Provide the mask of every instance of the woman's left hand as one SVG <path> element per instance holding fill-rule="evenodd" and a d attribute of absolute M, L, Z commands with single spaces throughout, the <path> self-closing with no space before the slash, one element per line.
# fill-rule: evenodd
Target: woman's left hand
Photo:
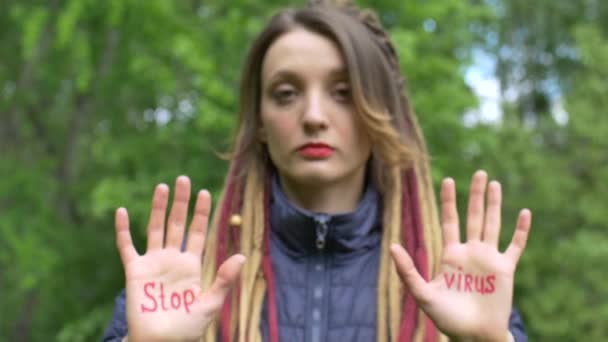
<path fill-rule="evenodd" d="M 456 340 L 479 341 L 507 341 L 512 338 L 508 330 L 509 317 L 511 312 L 515 270 L 519 259 L 525 247 L 531 223 L 531 212 L 525 209 L 520 212 L 512 241 L 504 254 L 498 251 L 501 220 L 501 184 L 493 180 L 487 185 L 487 173 L 478 170 L 473 177 L 470 192 L 467 223 L 467 240 L 464 244 L 459 241 L 459 222 L 456 205 L 455 182 L 451 179 L 444 179 L 441 191 L 441 203 L 444 249 L 439 274 L 428 283 L 420 276 L 407 252 L 399 245 L 395 244 L 390 248 L 401 279 L 422 310 L 428 315 L 442 332 Z M 484 210 L 484 200 L 487 186 L 487 210 Z"/>

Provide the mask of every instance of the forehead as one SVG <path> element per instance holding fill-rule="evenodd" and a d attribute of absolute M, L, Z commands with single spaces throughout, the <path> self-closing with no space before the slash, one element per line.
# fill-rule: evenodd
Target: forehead
<path fill-rule="evenodd" d="M 286 33 L 281 36 L 272 44 L 268 50 L 262 65 L 262 79 L 272 78 L 275 74 L 283 72 L 294 72 L 312 76 L 324 74 L 344 70 L 345 68 L 343 58 L 339 49 L 333 41 L 322 35 L 301 28 Z"/>

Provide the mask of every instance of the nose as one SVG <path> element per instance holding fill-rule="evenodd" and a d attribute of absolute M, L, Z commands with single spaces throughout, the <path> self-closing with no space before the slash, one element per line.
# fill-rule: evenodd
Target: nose
<path fill-rule="evenodd" d="M 311 133 L 326 129 L 328 126 L 327 109 L 328 109 L 324 102 L 323 94 L 318 91 L 311 91 L 306 98 L 306 103 L 302 117 L 302 123 L 306 132 Z"/>

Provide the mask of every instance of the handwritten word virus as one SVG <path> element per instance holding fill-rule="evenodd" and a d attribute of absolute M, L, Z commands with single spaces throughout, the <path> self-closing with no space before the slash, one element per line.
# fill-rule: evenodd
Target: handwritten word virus
<path fill-rule="evenodd" d="M 445 283 L 449 291 L 450 290 L 454 290 L 461 292 L 478 293 L 483 295 L 494 293 L 496 289 L 495 284 L 496 277 L 494 274 L 488 275 L 476 275 L 462 272 L 462 268 L 458 267 L 458 272 L 447 272 L 443 274 Z"/>

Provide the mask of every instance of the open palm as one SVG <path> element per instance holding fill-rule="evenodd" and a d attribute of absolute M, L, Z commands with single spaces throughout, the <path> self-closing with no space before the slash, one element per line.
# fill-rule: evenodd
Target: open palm
<path fill-rule="evenodd" d="M 243 255 L 234 255 L 221 265 L 214 283 L 209 290 L 202 292 L 200 286 L 201 260 L 209 216 L 211 199 L 208 191 L 200 191 L 198 195 L 185 249 L 181 249 L 185 231 L 190 193 L 190 180 L 183 175 L 176 179 L 176 188 L 173 203 L 165 230 L 165 218 L 170 188 L 163 184 L 157 186 L 154 193 L 149 223 L 147 231 L 147 252 L 139 256 L 133 245 L 129 228 L 129 222 L 126 209 L 120 207 L 116 212 L 116 241 L 125 272 L 129 341 L 173 341 L 196 340 L 201 337 L 206 327 L 221 307 L 228 292 L 237 278 L 244 261 Z"/>
<path fill-rule="evenodd" d="M 498 252 L 501 216 L 501 188 L 498 182 L 490 182 L 487 199 L 487 209 L 484 213 L 484 199 L 486 191 L 487 177 L 486 172 L 480 171 L 473 176 L 470 193 L 467 224 L 467 241 L 461 244 L 459 236 L 459 220 L 456 206 L 455 183 L 450 178 L 443 181 L 441 194 L 442 210 L 442 223 L 444 235 L 444 250 L 438 275 L 428 283 L 420 276 L 407 252 L 400 245 L 393 245 L 391 249 L 399 273 L 405 285 L 420 306 L 428 315 L 442 332 L 452 337 L 478 341 L 505 341 L 509 335 L 508 330 L 508 322 L 512 304 L 514 274 L 518 260 L 524 250 L 531 223 L 531 212 L 523 209 L 519 216 L 516 229 L 511 243 L 504 253 Z"/>

